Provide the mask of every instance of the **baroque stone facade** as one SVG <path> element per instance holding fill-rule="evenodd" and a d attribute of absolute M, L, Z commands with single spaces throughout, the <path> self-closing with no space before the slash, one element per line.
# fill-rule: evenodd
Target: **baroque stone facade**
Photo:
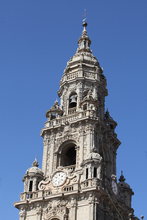
<path fill-rule="evenodd" d="M 90 46 L 91 42 L 87 34 L 86 28 L 87 24 L 84 20 L 82 34 L 78 42 L 78 48 L 74 56 L 68 61 L 60 82 L 60 87 L 58 93 L 60 100 L 60 105 L 57 100 L 46 114 L 47 120 L 44 127 L 40 133 L 43 138 L 44 148 L 43 154 L 42 171 L 38 166 L 38 161 L 34 161 L 32 167 L 28 169 L 23 179 L 24 183 L 24 191 L 20 197 L 20 201 L 15 203 L 15 207 L 19 209 L 20 220 L 114 220 L 134 220 L 138 218 L 133 215 L 133 210 L 131 206 L 131 199 L 133 192 L 129 185 L 125 181 L 125 179 L 122 173 L 118 182 L 116 176 L 116 153 L 120 143 L 115 132 L 115 128 L 117 124 L 110 115 L 108 111 L 105 111 L 105 96 L 107 96 L 106 80 L 98 61 L 92 53 Z"/>

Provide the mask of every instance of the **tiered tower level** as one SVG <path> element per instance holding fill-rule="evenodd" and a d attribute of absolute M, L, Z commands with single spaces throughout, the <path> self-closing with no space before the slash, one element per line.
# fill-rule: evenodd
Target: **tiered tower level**
<path fill-rule="evenodd" d="M 110 115 L 108 111 L 105 111 L 105 96 L 107 96 L 106 80 L 98 61 L 91 51 L 90 46 L 91 42 L 87 34 L 86 28 L 87 24 L 84 20 L 82 34 L 78 42 L 78 48 L 74 56 L 68 61 L 60 82 L 60 87 L 58 93 L 60 100 L 60 105 L 57 100 L 46 114 L 47 120 L 44 127 L 41 132 L 43 139 L 44 147 L 43 154 L 42 171 L 38 166 L 38 161 L 34 161 L 32 167 L 28 169 L 23 179 L 24 183 L 24 191 L 20 197 L 20 201 L 14 204 L 20 211 L 20 220 L 131 220 L 138 219 L 133 214 L 133 210 L 131 207 L 131 199 L 133 192 L 129 185 L 128 186 L 122 173 L 118 182 L 116 176 L 116 153 L 120 143 L 115 132 L 115 128 L 117 124 Z"/>

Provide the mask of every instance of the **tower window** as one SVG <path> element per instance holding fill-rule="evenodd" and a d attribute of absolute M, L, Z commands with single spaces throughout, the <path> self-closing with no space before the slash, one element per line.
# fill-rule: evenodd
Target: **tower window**
<path fill-rule="evenodd" d="M 32 192 L 33 185 L 33 181 L 30 181 L 29 186 L 29 192 Z"/>
<path fill-rule="evenodd" d="M 77 106 L 77 94 L 76 93 L 72 93 L 69 98 L 69 108 L 73 108 Z"/>
<path fill-rule="evenodd" d="M 97 176 L 97 169 L 98 168 L 94 167 L 94 171 L 93 176 L 95 179 Z"/>
<path fill-rule="evenodd" d="M 75 146 L 76 145 L 72 144 L 64 148 L 61 154 L 61 166 L 68 166 L 75 165 L 76 163 L 76 151 Z"/>
<path fill-rule="evenodd" d="M 86 179 L 88 179 L 88 168 L 86 168 Z"/>

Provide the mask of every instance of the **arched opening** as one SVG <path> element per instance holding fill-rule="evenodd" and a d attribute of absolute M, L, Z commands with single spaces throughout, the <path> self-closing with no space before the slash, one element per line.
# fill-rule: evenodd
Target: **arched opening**
<path fill-rule="evenodd" d="M 29 183 L 29 192 L 32 192 L 33 187 L 33 183 L 32 179 Z"/>
<path fill-rule="evenodd" d="M 54 219 L 50 219 L 53 220 L 60 220 L 57 218 L 52 218 Z"/>
<path fill-rule="evenodd" d="M 61 164 L 59 165 L 64 166 L 69 166 L 76 165 L 76 151 L 75 146 L 76 148 L 75 144 L 71 143 L 67 145 L 68 146 L 63 147 L 61 154 Z"/>
<path fill-rule="evenodd" d="M 96 178 L 97 178 L 97 168 L 95 166 L 93 172 L 93 177 Z"/>
<path fill-rule="evenodd" d="M 69 98 L 69 108 L 75 108 L 77 105 L 77 94 L 76 93 L 72 93 Z"/>
<path fill-rule="evenodd" d="M 88 179 L 88 168 L 86 168 L 86 179 Z"/>

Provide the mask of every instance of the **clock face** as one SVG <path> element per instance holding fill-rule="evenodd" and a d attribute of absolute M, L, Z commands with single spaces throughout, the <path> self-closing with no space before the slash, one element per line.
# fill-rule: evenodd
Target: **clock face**
<path fill-rule="evenodd" d="M 63 185 L 66 179 L 66 173 L 65 173 L 61 171 L 57 172 L 56 172 L 53 177 L 52 180 L 53 185 L 55 186 L 59 186 Z"/>
<path fill-rule="evenodd" d="M 112 189 L 115 195 L 117 195 L 118 191 L 117 184 L 113 179 L 112 182 Z"/>

